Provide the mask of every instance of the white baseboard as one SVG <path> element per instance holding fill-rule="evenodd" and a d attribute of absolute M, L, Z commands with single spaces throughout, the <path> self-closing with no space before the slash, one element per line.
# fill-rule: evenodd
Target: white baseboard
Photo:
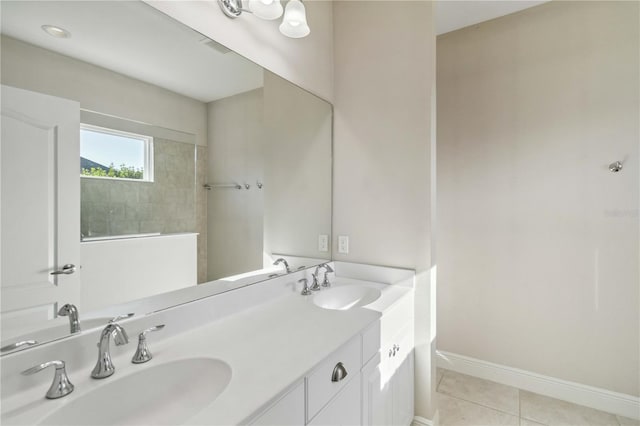
<path fill-rule="evenodd" d="M 411 422 L 411 426 L 434 426 L 434 423 L 430 420 L 423 417 L 417 416 L 415 416 L 412 423 Z"/>
<path fill-rule="evenodd" d="M 633 419 L 640 419 L 640 398 L 634 396 L 585 385 L 506 366 L 496 364 L 444 351 L 437 351 L 437 365 L 442 368 L 500 383 L 528 391 L 604 411 Z"/>

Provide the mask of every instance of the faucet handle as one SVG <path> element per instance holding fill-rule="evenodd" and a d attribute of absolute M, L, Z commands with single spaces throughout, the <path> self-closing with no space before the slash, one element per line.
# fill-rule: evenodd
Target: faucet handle
<path fill-rule="evenodd" d="M 50 366 L 55 366 L 55 372 L 53 381 L 45 396 L 49 399 L 56 399 L 67 395 L 74 390 L 74 386 L 70 381 L 66 373 L 65 362 L 61 360 L 54 360 L 33 367 L 26 370 L 22 371 L 22 375 L 30 375 L 38 372 Z"/>
<path fill-rule="evenodd" d="M 147 362 L 153 358 L 152 354 L 148 347 L 146 340 L 146 334 L 150 332 L 158 331 L 164 328 L 165 326 L 164 324 L 160 324 L 149 328 L 141 332 L 139 335 L 138 347 L 132 359 L 132 363 L 138 364 Z"/>
<path fill-rule="evenodd" d="M 115 317 L 114 317 L 108 322 L 110 323 L 114 323 L 118 321 L 132 317 L 136 314 L 134 313 L 126 313 L 128 314 L 119 315 Z"/>
<path fill-rule="evenodd" d="M 301 295 L 310 295 L 311 293 L 311 291 L 308 286 L 308 280 L 307 278 L 303 278 L 299 280 L 298 279 L 298 283 L 303 283 L 303 288 L 301 292 Z"/>
<path fill-rule="evenodd" d="M 325 269 L 324 278 L 322 285 L 324 287 L 329 287 L 332 285 L 331 284 L 328 278 L 328 274 L 331 273 L 335 272 L 333 268 L 331 268 L 331 266 L 327 264 L 324 264 Z"/>
<path fill-rule="evenodd" d="M 311 288 L 310 286 L 310 290 L 315 291 L 319 291 L 321 288 L 318 282 L 318 274 L 317 272 L 313 274 L 312 273 L 313 282 Z"/>
<path fill-rule="evenodd" d="M 37 340 L 30 339 L 30 340 L 19 341 L 11 344 L 6 345 L 0 348 L 0 352 L 2 352 L 11 351 L 19 348 L 25 346 L 31 346 L 35 345 L 39 343 Z"/>

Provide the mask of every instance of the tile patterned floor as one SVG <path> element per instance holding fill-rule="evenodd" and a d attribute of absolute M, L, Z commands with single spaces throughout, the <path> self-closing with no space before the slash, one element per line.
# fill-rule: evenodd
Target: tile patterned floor
<path fill-rule="evenodd" d="M 491 426 L 495 425 L 528 426 L 640 426 L 640 421 L 626 418 L 533 393 L 444 369 L 437 369 L 437 392 L 439 407 L 440 426 Z"/>

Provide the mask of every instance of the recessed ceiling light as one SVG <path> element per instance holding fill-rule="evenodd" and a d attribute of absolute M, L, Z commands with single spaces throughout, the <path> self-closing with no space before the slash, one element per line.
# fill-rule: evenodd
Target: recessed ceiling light
<path fill-rule="evenodd" d="M 66 30 L 60 27 L 55 26 L 51 25 L 44 25 L 40 28 L 44 31 L 49 35 L 56 38 L 70 38 L 71 34 Z"/>

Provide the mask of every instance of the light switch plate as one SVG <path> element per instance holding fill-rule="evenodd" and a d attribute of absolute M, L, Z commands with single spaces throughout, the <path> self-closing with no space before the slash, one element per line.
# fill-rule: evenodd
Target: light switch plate
<path fill-rule="evenodd" d="M 321 252 L 328 252 L 328 235 L 324 234 L 320 234 L 318 238 L 318 250 Z"/>
<path fill-rule="evenodd" d="M 338 236 L 338 252 L 342 254 L 348 254 L 349 252 L 349 237 L 347 236 Z"/>

